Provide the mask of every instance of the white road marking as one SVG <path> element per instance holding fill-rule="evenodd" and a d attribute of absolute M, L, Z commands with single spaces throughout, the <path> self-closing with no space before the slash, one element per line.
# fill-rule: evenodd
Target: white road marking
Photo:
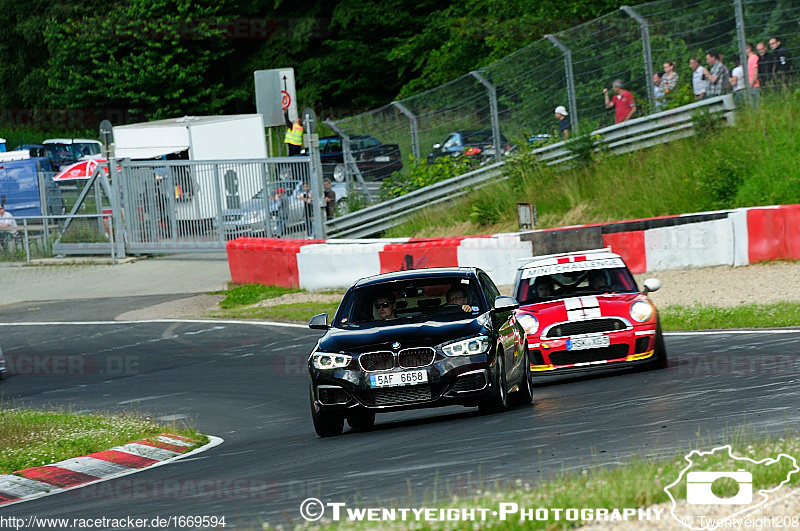
<path fill-rule="evenodd" d="M 172 393 L 174 394 L 160 395 L 154 395 L 132 399 L 124 401 L 118 402 L 118 405 L 123 405 L 131 403 L 134 403 L 151 400 L 154 400 L 167 397 L 178 396 L 186 393 Z"/>

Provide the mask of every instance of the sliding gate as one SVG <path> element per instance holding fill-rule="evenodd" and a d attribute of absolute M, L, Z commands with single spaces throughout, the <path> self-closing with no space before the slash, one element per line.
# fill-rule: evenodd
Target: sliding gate
<path fill-rule="evenodd" d="M 208 161 L 136 161 L 124 160 L 120 162 L 120 183 L 127 252 L 135 254 L 224 250 L 226 241 L 242 236 L 296 238 L 324 237 L 321 221 L 313 222 L 314 214 L 321 205 L 315 200 L 310 204 L 304 199 L 306 191 L 322 190 L 322 185 L 312 168 L 311 157 L 287 157 L 254 160 Z"/>

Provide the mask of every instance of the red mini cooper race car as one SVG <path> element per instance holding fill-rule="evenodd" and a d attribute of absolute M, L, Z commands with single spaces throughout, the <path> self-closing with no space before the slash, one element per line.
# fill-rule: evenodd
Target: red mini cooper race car
<path fill-rule="evenodd" d="M 646 294 L 661 288 L 658 279 L 645 279 L 643 292 L 639 290 L 633 277 L 620 256 L 603 249 L 544 256 L 531 258 L 519 268 L 513 294 L 521 304 L 517 314 L 518 321 L 526 330 L 531 370 L 533 374 L 558 374 L 566 372 L 638 365 L 654 369 L 667 367 L 667 356 L 657 311 Z"/>

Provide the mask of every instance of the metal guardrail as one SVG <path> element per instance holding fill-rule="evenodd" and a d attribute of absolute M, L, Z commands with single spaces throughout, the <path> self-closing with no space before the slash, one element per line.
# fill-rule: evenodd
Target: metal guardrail
<path fill-rule="evenodd" d="M 424 208 L 451 200 L 472 190 L 493 183 L 502 177 L 502 161 L 441 182 L 416 190 L 404 195 L 326 222 L 326 231 L 329 237 L 344 238 L 361 238 L 375 234 L 400 224 L 411 214 Z"/>
<path fill-rule="evenodd" d="M 461 196 L 469 191 L 505 178 L 502 173 L 503 161 L 414 191 L 402 196 L 326 222 L 326 232 L 329 237 L 344 238 L 360 238 L 374 235 L 400 224 L 410 215 L 424 208 Z M 692 118 L 695 112 L 724 113 L 724 117 L 729 126 L 735 122 L 733 94 L 727 94 L 694 103 L 596 130 L 591 135 L 599 135 L 596 150 L 607 149 L 613 153 L 618 154 L 634 151 L 681 138 L 692 136 L 694 132 Z M 552 165 L 562 164 L 577 157 L 567 147 L 567 142 L 562 141 L 533 150 L 540 161 Z"/>
<path fill-rule="evenodd" d="M 591 135 L 599 135 L 595 150 L 607 149 L 613 153 L 620 154 L 637 150 L 678 139 L 694 135 L 692 116 L 698 112 L 723 113 L 728 125 L 734 125 L 735 116 L 733 112 L 735 107 L 733 94 L 728 94 L 702 100 L 694 103 L 657 113 L 593 131 Z M 567 148 L 568 142 L 562 141 L 533 150 L 540 161 L 552 165 L 564 163 L 577 157 Z"/>

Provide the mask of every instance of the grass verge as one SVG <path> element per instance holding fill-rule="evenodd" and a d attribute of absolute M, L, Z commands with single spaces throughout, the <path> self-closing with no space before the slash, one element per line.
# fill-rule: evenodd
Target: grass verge
<path fill-rule="evenodd" d="M 779 302 L 771 304 L 749 304 L 732 307 L 718 307 L 707 305 L 677 306 L 669 306 L 659 309 L 663 330 L 692 330 L 738 328 L 756 328 L 789 327 L 800 326 L 800 303 L 792 302 Z"/>
<path fill-rule="evenodd" d="M 339 302 L 304 302 L 298 303 L 259 307 L 242 307 L 214 312 L 210 315 L 213 317 L 241 319 L 261 319 L 281 321 L 294 321 L 306 323 L 315 315 L 322 313 L 328 313 L 329 317 L 332 317 L 338 307 Z"/>
<path fill-rule="evenodd" d="M 392 529 L 494 529 L 513 530 L 536 529 L 569 529 L 592 521 L 565 521 L 564 515 L 557 521 L 553 509 L 582 508 L 611 510 L 644 507 L 665 502 L 660 518 L 680 527 L 670 514 L 670 499 L 664 490 L 679 478 L 681 473 L 689 464 L 684 457 L 691 449 L 668 459 L 633 458 L 620 466 L 597 467 L 597 457 L 587 456 L 586 468 L 578 472 L 562 473 L 553 479 L 534 483 L 519 479 L 505 484 L 476 481 L 453 488 L 444 484 L 445 501 L 437 500 L 435 496 L 421 503 L 417 501 L 377 504 L 383 507 L 434 507 L 442 509 L 489 509 L 486 521 L 417 522 L 412 518 L 405 522 L 395 521 L 390 523 Z M 757 465 L 730 458 L 726 452 L 717 452 L 710 456 L 695 457 L 696 470 L 709 471 L 746 469 L 753 474 L 753 490 L 774 488 L 786 479 L 792 469 L 791 460 L 783 458 L 774 466 Z M 731 438 L 732 453 L 736 456 L 759 460 L 785 454 L 792 456 L 800 455 L 800 437 L 796 434 L 780 438 L 754 438 L 734 434 Z M 521 509 L 547 508 L 548 519 L 520 521 L 521 512 L 511 512 L 504 521 L 491 510 L 501 511 L 501 504 L 516 504 Z M 339 529 L 387 528 L 387 522 L 353 522 L 343 508 L 339 522 L 323 519 L 317 525 Z M 738 483 L 723 483 L 711 487 L 716 496 L 729 497 L 738 492 Z M 686 499 L 686 475 L 670 491 L 677 501 Z M 800 483 L 800 474 L 793 473 L 790 482 L 772 496 L 778 497 L 787 494 Z M 707 441 L 697 445 L 696 449 L 706 452 L 720 445 Z M 626 529 L 643 528 L 648 523 L 632 520 Z M 693 509 L 679 507 L 676 514 Z M 612 521 L 609 530 L 615 527 Z"/>
<path fill-rule="evenodd" d="M 301 292 L 303 290 L 258 284 L 247 284 L 236 286 L 226 291 L 215 293 L 226 296 L 220 303 L 220 307 L 224 309 L 238 308 L 254 304 L 262 300 L 279 297 L 285 294 Z"/>
<path fill-rule="evenodd" d="M 177 434 L 201 442 L 198 446 L 208 442 L 208 438 L 191 428 L 159 424 L 151 419 L 134 415 L 110 415 L 80 414 L 59 410 L 41 410 L 6 408 L 0 404 L 0 475 L 30 467 L 46 465 L 66 459 L 104 450 L 133 441 L 157 436 L 162 433 Z"/>

